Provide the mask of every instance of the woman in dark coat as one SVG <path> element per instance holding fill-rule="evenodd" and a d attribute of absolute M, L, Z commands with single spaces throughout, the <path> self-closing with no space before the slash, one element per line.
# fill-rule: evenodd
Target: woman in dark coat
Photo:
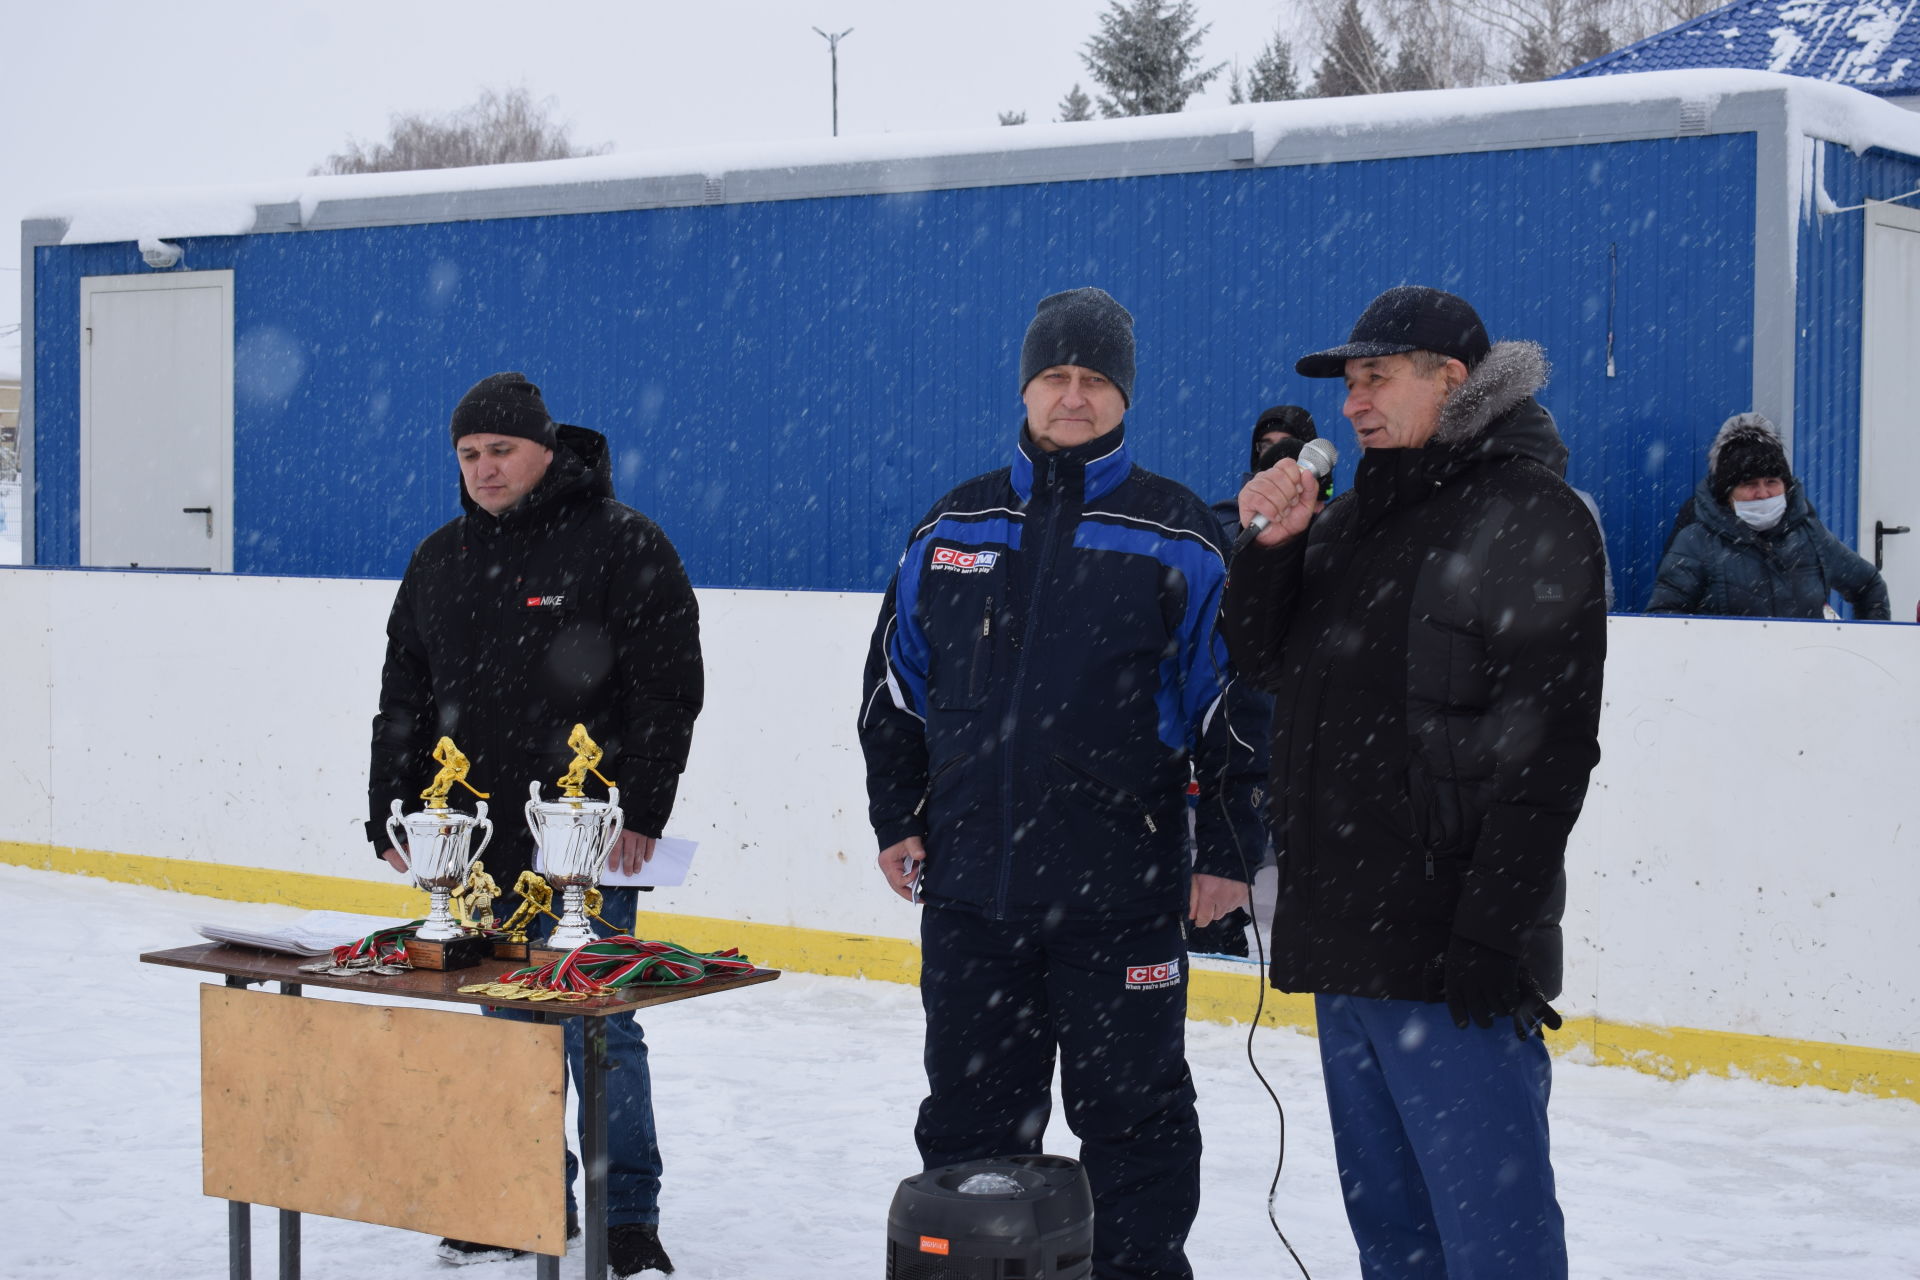
<path fill-rule="evenodd" d="M 1890 618 L 1887 588 L 1879 572 L 1825 529 L 1791 472 L 1782 446 L 1769 421 L 1757 413 L 1745 413 L 1729 418 L 1709 450 L 1707 471 L 1692 500 L 1692 521 L 1676 532 L 1660 564 L 1647 612 L 1746 617 L 1813 618 L 1829 616 L 1829 593 L 1837 591 L 1862 619 L 1883 620 Z"/>

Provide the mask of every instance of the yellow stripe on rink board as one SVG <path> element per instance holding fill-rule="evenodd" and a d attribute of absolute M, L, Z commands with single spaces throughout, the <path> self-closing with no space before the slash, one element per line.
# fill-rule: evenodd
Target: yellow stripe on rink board
<path fill-rule="evenodd" d="M 1548 1040 L 1553 1053 L 1676 1079 L 1700 1073 L 1792 1086 L 1808 1085 L 1920 1101 L 1920 1053 L 1776 1038 L 1724 1031 L 1657 1027 L 1578 1017 Z M 426 895 L 405 885 L 0 840 L 0 863 L 101 878 L 224 899 L 407 918 L 423 915 Z M 915 984 L 919 973 L 919 949 L 912 941 L 793 926 L 641 911 L 635 931 L 702 951 L 736 946 L 761 965 L 798 971 Z M 1250 1021 L 1264 978 L 1250 968 L 1239 971 L 1193 968 L 1189 980 L 1189 1017 L 1228 1025 Z M 1312 997 L 1266 990 L 1261 1024 L 1313 1032 Z"/>
<path fill-rule="evenodd" d="M 1596 1018 L 1572 1019 L 1558 1040 L 1576 1031 L 1582 1046 L 1591 1049 L 1592 1060 L 1605 1065 L 1623 1066 L 1675 1080 L 1698 1073 L 1787 1085 L 1805 1085 L 1920 1101 L 1920 1053 L 1820 1042 L 1790 1040 L 1743 1033 L 1603 1022 Z"/>
<path fill-rule="evenodd" d="M 659 938 L 700 952 L 735 947 L 764 967 L 917 985 L 920 961 L 918 944 L 903 939 L 839 933 L 811 928 L 643 911 L 635 919 L 636 936 Z"/>
<path fill-rule="evenodd" d="M 425 914 L 428 895 L 407 885 L 218 864 L 172 858 L 0 841 L 0 863 L 81 875 L 228 900 L 289 905 L 309 909 L 412 918 Z"/>

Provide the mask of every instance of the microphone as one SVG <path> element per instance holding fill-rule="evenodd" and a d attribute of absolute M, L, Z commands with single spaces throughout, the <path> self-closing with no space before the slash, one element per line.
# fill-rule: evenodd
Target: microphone
<path fill-rule="evenodd" d="M 1295 461 L 1298 467 L 1317 482 L 1330 475 L 1338 459 L 1337 449 L 1328 441 L 1321 437 L 1304 443 Z M 1253 542 L 1271 523 L 1264 514 L 1256 514 L 1237 538 L 1230 554 L 1235 555 Z"/>

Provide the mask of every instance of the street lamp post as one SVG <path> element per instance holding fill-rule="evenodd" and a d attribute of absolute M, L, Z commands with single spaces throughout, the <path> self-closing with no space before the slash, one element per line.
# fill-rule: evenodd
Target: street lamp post
<path fill-rule="evenodd" d="M 811 28 L 829 43 L 832 68 L 832 126 L 833 136 L 837 137 L 838 129 L 837 53 L 838 42 L 853 31 L 852 27 L 836 34 L 830 34 L 817 27 Z"/>

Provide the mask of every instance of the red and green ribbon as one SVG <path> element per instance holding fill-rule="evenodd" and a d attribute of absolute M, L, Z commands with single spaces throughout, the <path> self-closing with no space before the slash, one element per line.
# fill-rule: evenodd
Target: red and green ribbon
<path fill-rule="evenodd" d="M 417 920 L 377 931 L 352 943 L 334 947 L 331 952 L 335 966 L 378 964 L 409 966 L 404 943 L 425 921 Z"/>
<path fill-rule="evenodd" d="M 755 966 L 734 947 L 711 953 L 698 953 L 667 942 L 642 940 L 623 934 L 610 936 L 582 946 L 550 964 L 518 970 L 503 977 L 501 982 L 585 996 L 609 995 L 625 987 L 692 985 L 712 976 L 748 973 Z"/>

